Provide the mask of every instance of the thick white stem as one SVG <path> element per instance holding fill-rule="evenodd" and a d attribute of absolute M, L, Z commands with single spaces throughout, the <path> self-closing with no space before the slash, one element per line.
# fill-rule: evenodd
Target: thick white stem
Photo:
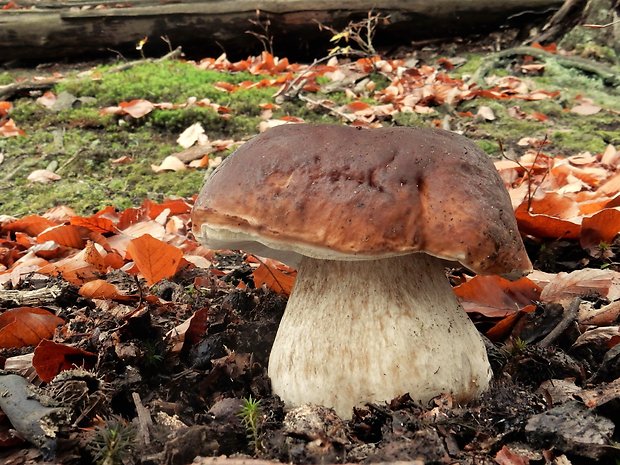
<path fill-rule="evenodd" d="M 443 392 L 451 392 L 459 402 L 474 398 L 487 388 L 491 373 L 484 344 L 478 332 L 458 303 L 445 276 L 441 261 L 420 253 L 394 258 L 365 261 L 336 261 L 305 258 L 299 267 L 296 283 L 277 333 L 270 357 L 268 370 L 273 390 L 289 407 L 310 403 L 333 407 L 341 417 L 350 418 L 353 407 L 362 403 L 387 401 L 408 392 L 413 399 L 424 402 Z"/>

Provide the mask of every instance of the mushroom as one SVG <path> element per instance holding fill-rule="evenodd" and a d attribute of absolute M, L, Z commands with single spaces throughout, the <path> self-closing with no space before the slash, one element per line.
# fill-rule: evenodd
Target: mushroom
<path fill-rule="evenodd" d="M 268 373 L 274 391 L 289 407 L 312 403 L 334 408 L 341 417 L 350 418 L 353 407 L 366 402 L 388 401 L 407 392 L 415 400 L 422 402 L 447 391 L 460 403 L 473 399 L 488 387 L 491 372 L 483 340 L 455 297 L 445 274 L 445 260 L 458 262 L 476 273 L 521 275 L 532 268 L 518 231 L 508 192 L 488 156 L 466 138 L 444 130 L 400 127 L 367 129 L 339 126 L 298 124 L 275 127 L 250 140 L 226 159 L 207 180 L 192 211 L 194 235 L 212 249 L 239 249 L 276 259 L 298 268 L 298 274 L 270 354 Z"/>

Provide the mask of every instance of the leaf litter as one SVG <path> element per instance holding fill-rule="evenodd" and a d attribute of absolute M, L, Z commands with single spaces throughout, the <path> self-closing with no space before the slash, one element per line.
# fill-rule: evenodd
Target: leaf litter
<path fill-rule="evenodd" d="M 436 397 L 429 405 L 419 406 L 406 395 L 385 404 L 372 404 L 355 409 L 352 420 L 343 422 L 327 409 L 308 405 L 285 414 L 281 401 L 271 395 L 266 370 L 269 351 L 296 272 L 275 261 L 233 251 L 214 252 L 199 245 L 187 231 L 192 199 L 172 199 L 118 211 L 111 206 L 85 217 L 63 208 L 21 218 L 3 217 L 0 223 L 0 294 L 50 288 L 62 282 L 74 292 L 49 295 L 42 308 L 19 305 L 19 301 L 1 300 L 0 334 L 4 367 L 27 376 L 48 397 L 69 410 L 69 420 L 57 422 L 58 432 L 50 436 L 60 463 L 80 463 L 75 450 L 92 451 L 92 428 L 112 428 L 114 415 L 145 428 L 140 437 L 130 436 L 135 451 L 131 463 L 189 463 L 195 455 L 243 454 L 281 462 L 314 463 L 400 461 L 424 460 L 433 463 L 582 463 L 611 460 L 618 455 L 619 347 L 620 281 L 616 256 L 620 242 L 618 148 L 611 145 L 603 152 L 566 156 L 546 154 L 546 141 L 523 139 L 524 155 L 496 162 L 510 192 L 520 229 L 538 271 L 513 283 L 499 276 L 475 277 L 458 268 L 449 273 L 462 304 L 489 342 L 488 348 L 495 375 L 494 384 L 481 400 L 466 406 L 456 405 L 449 394 Z M 352 101 L 342 105 L 326 99 L 308 102 L 359 126 L 381 125 L 398 113 L 434 114 L 436 107 L 480 98 L 531 101 L 557 98 L 558 93 L 531 87 L 530 83 L 514 76 L 488 77 L 484 87 L 448 76 L 441 67 L 410 65 L 406 60 L 369 58 L 347 62 L 336 59 L 313 66 L 293 64 L 266 53 L 233 63 L 224 56 L 195 63 L 202 69 L 249 72 L 262 77 L 259 81 L 215 84 L 224 93 L 269 86 L 282 99 L 323 87 L 321 78 L 328 78 L 333 89 L 346 89 Z M 211 150 L 222 151 L 242 141 L 210 141 L 196 124 L 178 137 L 183 150 L 204 146 L 199 155 L 180 152 L 153 170 L 184 169 L 196 160 L 194 167 L 214 167 Z M 225 117 L 229 110 L 206 99 L 175 104 L 135 99 L 101 111 L 139 120 L 154 110 L 203 105 Z M 238 415 L 244 399 L 260 399 L 260 445 L 252 444 Z M 26 136 L 9 117 L 11 103 L 0 101 L 0 136 Z M 276 103 L 263 107 L 263 128 L 304 121 L 296 116 L 272 118 Z M 603 110 L 584 97 L 570 110 L 585 117 Z M 379 71 L 390 83 L 378 92 L 363 76 Z M 497 116 L 492 108 L 481 104 L 476 113 L 460 115 L 492 121 Z M 8 441 L 0 453 L 10 463 L 25 456 Z M 525 114 L 515 104 L 511 117 L 546 121 L 545 114 Z M 45 453 L 35 447 L 21 463 L 36 463 Z M 137 420 L 145 405 L 152 416 L 149 427 Z M 39 104 L 52 107 L 56 96 L 45 93 Z M 58 393 L 66 389 L 82 401 L 73 403 Z M 531 65 L 525 72 L 542 72 L 541 66 Z M 83 452 L 91 464 L 97 453 Z"/>

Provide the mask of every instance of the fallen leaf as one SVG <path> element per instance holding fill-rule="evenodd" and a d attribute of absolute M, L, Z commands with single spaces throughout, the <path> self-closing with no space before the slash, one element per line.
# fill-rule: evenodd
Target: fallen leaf
<path fill-rule="evenodd" d="M 497 453 L 494 458 L 498 465 L 529 465 L 529 459 L 516 453 L 511 451 L 505 444 Z"/>
<path fill-rule="evenodd" d="M 267 258 L 248 257 L 248 261 L 256 263 L 257 261 L 260 265 L 254 270 L 253 275 L 254 284 L 257 288 L 264 285 L 275 292 L 290 295 L 295 282 L 296 272 L 295 270 L 275 260 Z"/>
<path fill-rule="evenodd" d="M 7 349 L 36 345 L 42 340 L 51 337 L 54 333 L 57 326 L 64 324 L 63 319 L 44 309 L 36 307 L 21 307 L 7 310 L 0 315 L 0 348 Z"/>
<path fill-rule="evenodd" d="M 565 303 L 571 301 L 576 297 L 595 294 L 613 301 L 620 299 L 620 273 L 615 271 L 587 268 L 568 273 L 564 272 L 558 273 L 543 289 L 540 297 L 542 301 L 549 302 Z"/>
<path fill-rule="evenodd" d="M 56 343 L 44 338 L 35 349 L 32 364 L 36 371 L 38 376 L 45 382 L 49 382 L 62 371 L 76 368 L 93 369 L 97 360 L 97 354 L 86 351 L 78 348 Z"/>
<path fill-rule="evenodd" d="M 539 300 L 542 289 L 526 277 L 521 278 L 516 281 L 510 281 L 499 276 L 475 276 L 475 277 L 458 286 L 454 287 L 454 292 L 467 312 L 479 313 L 491 318 L 504 317 L 521 309 Z"/>
<path fill-rule="evenodd" d="M 45 169 L 39 169 L 33 171 L 27 176 L 27 180 L 34 182 L 45 184 L 60 180 L 61 176 L 49 170 Z"/>
<path fill-rule="evenodd" d="M 155 165 L 151 164 L 152 170 L 157 173 L 164 171 L 182 171 L 187 169 L 187 166 L 183 162 L 173 155 L 168 155 L 170 156 L 165 157 L 160 165 Z"/>
<path fill-rule="evenodd" d="M 601 111 L 601 107 L 590 102 L 583 102 L 571 108 L 570 112 L 584 116 L 588 116 L 596 114 Z"/>
<path fill-rule="evenodd" d="M 138 296 L 128 295 L 121 292 L 117 286 L 102 279 L 97 279 L 82 285 L 78 292 L 83 297 L 94 299 L 107 299 L 119 301 L 134 301 L 138 299 Z"/>
<path fill-rule="evenodd" d="M 476 116 L 478 116 L 483 119 L 488 121 L 492 121 L 496 119 L 496 117 L 493 111 L 490 107 L 486 106 L 480 106 L 477 111 Z"/>
<path fill-rule="evenodd" d="M 131 240 L 127 248 L 127 252 L 135 263 L 140 272 L 144 277 L 149 285 L 153 285 L 162 279 L 172 277 L 177 271 L 184 253 L 178 248 L 156 239 L 148 234 L 146 234 L 138 238 Z"/>
<path fill-rule="evenodd" d="M 8 137 L 25 136 L 26 132 L 18 128 L 13 120 L 9 118 L 2 123 L 0 121 L 0 136 Z"/>
<path fill-rule="evenodd" d="M 602 243 L 611 244 L 620 231 L 620 209 L 614 208 L 607 208 L 589 217 L 584 217 L 582 223 L 581 228 L 580 245 L 585 249 L 599 246 Z"/>
<path fill-rule="evenodd" d="M 185 129 L 177 139 L 177 143 L 183 147 L 183 148 L 187 149 L 197 143 L 200 145 L 208 145 L 208 138 L 205 133 L 203 126 L 199 122 L 192 125 Z"/>
<path fill-rule="evenodd" d="M 134 118 L 140 118 L 151 112 L 155 107 L 152 102 L 142 99 L 135 99 L 128 102 L 120 102 L 119 105 L 123 112 L 129 115 Z"/>

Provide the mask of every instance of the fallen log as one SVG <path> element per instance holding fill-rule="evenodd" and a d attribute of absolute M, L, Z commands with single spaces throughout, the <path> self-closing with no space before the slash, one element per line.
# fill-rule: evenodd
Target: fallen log
<path fill-rule="evenodd" d="M 157 48 L 182 46 L 185 51 L 195 52 L 200 56 L 225 51 L 243 56 L 260 51 L 262 45 L 255 35 L 272 36 L 276 53 L 298 56 L 322 46 L 326 51 L 331 32 L 317 28 L 319 23 L 340 30 L 351 21 L 363 20 L 370 11 L 390 16 L 389 24 L 379 26 L 376 40 L 396 44 L 406 44 L 412 40 L 450 36 L 490 30 L 512 21 L 522 21 L 551 14 L 562 5 L 563 0 L 506 0 L 502 2 L 491 0 L 348 0 L 344 2 L 329 0 L 191 0 L 180 3 L 156 3 L 151 0 L 137 0 L 127 4 L 109 0 L 99 2 L 75 1 L 53 2 L 26 0 L 13 0 L 20 8 L 8 8 L 8 0 L 0 0 L 0 63 L 17 59 L 46 60 L 105 52 L 132 50 L 144 36 L 150 39 L 146 51 L 159 53 Z M 169 43 L 165 44 L 159 37 L 166 37 Z"/>

